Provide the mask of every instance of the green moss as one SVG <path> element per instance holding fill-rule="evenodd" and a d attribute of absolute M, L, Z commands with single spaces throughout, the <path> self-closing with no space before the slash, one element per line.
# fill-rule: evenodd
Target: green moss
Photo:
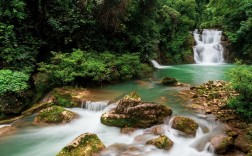
<path fill-rule="evenodd" d="M 92 134 L 86 133 L 88 134 L 83 134 L 75 139 L 71 144 L 67 146 L 62 149 L 57 155 L 58 156 L 92 156 L 96 153 L 100 152 L 100 151 L 106 147 L 104 145 L 97 136 L 96 134 Z"/>
<path fill-rule="evenodd" d="M 128 117 L 129 118 L 113 118 L 105 117 L 102 115 L 101 119 L 101 123 L 108 126 L 122 127 L 120 128 L 127 127 L 137 127 L 135 126 L 137 122 L 137 120 L 136 119 Z"/>
<path fill-rule="evenodd" d="M 46 123 L 48 124 L 69 122 L 70 120 L 74 118 L 74 113 L 71 112 L 66 110 L 62 107 L 58 106 L 54 106 L 47 108 L 39 112 L 35 119 L 35 122 L 41 123 Z"/>
<path fill-rule="evenodd" d="M 226 149 L 231 145 L 233 144 L 233 138 L 228 136 L 229 137 L 225 137 L 222 141 L 219 147 L 221 149 Z"/>
<path fill-rule="evenodd" d="M 159 135 L 161 136 L 157 138 L 152 140 L 147 141 L 146 144 L 153 145 L 154 145 L 158 148 L 161 149 L 170 150 L 172 148 L 173 144 L 173 143 L 168 137 L 164 135 Z"/>
<path fill-rule="evenodd" d="M 55 99 L 54 103 L 57 105 L 64 107 L 69 107 L 69 108 L 74 106 L 75 105 L 73 101 L 72 102 L 72 98 L 71 94 L 67 93 L 61 93 L 60 91 L 54 90 L 53 93 L 53 97 L 54 95 Z"/>
<path fill-rule="evenodd" d="M 179 130 L 187 134 L 192 135 L 194 136 L 196 133 L 197 128 L 199 127 L 197 123 L 195 123 L 195 121 L 189 118 L 181 117 L 180 116 L 176 117 L 173 121 L 172 128 Z"/>

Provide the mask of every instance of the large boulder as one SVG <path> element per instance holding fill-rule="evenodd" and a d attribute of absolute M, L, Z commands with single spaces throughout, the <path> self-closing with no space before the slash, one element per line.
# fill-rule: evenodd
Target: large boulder
<path fill-rule="evenodd" d="M 196 132 L 199 126 L 194 120 L 189 118 L 180 116 L 177 116 L 173 119 L 172 124 L 172 128 L 174 128 L 175 129 L 183 132 L 187 135 L 191 136 L 195 136 L 196 134 Z"/>
<path fill-rule="evenodd" d="M 218 135 L 214 137 L 210 140 L 210 143 L 213 145 L 215 153 L 219 154 L 223 154 L 229 150 L 229 149 L 233 144 L 233 138 L 229 136 L 221 134 L 219 135 Z"/>
<path fill-rule="evenodd" d="M 168 137 L 164 135 L 159 135 L 161 136 L 155 139 L 151 140 L 150 140 L 145 143 L 148 145 L 153 145 L 160 149 L 169 150 L 171 149 L 173 145 L 173 141 L 171 141 Z"/>
<path fill-rule="evenodd" d="M 168 107 L 164 105 L 153 103 L 142 102 L 139 96 L 134 92 L 127 95 L 124 98 L 120 100 L 116 108 L 112 109 L 112 110 L 105 113 L 101 116 L 101 122 L 104 124 L 109 126 L 124 127 L 145 128 L 150 127 L 154 125 L 163 123 L 163 121 L 166 117 L 171 115 L 172 114 L 172 110 Z M 130 96 L 133 95 L 135 96 Z"/>
<path fill-rule="evenodd" d="M 74 113 L 63 108 L 64 107 L 56 106 L 51 106 L 53 107 L 49 107 L 40 111 L 35 118 L 34 121 L 35 124 L 63 124 L 68 123 L 72 120 L 78 116 Z"/>
<path fill-rule="evenodd" d="M 60 151 L 57 155 L 58 156 L 93 156 L 97 154 L 102 151 L 105 147 L 105 146 L 97 136 L 96 134 L 89 133 L 85 133 L 83 134 L 82 134 L 75 139 L 69 144 Z"/>

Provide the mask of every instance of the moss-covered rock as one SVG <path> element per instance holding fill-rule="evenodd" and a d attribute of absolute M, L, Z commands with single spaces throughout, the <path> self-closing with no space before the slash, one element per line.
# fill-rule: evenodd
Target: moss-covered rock
<path fill-rule="evenodd" d="M 89 133 L 86 133 L 82 134 L 75 139 L 69 144 L 60 151 L 57 155 L 58 156 L 93 156 L 96 154 L 97 154 L 105 148 L 105 146 L 100 140 L 97 136 L 96 134 Z"/>
<path fill-rule="evenodd" d="M 171 86 L 176 86 L 178 82 L 175 78 L 169 77 L 164 77 L 163 79 L 162 77 L 161 83 L 162 85 Z"/>
<path fill-rule="evenodd" d="M 126 95 L 124 98 L 119 101 L 117 107 L 110 111 L 105 113 L 101 116 L 101 122 L 104 124 L 109 126 L 124 127 L 144 128 L 153 126 L 154 125 L 163 123 L 164 118 L 171 115 L 172 111 L 169 107 L 155 103 L 148 103 L 142 102 L 138 95 L 133 98 L 131 96 Z"/>
<path fill-rule="evenodd" d="M 150 140 L 145 143 L 148 145 L 153 145 L 160 149 L 169 150 L 171 149 L 173 145 L 173 141 L 171 141 L 168 137 L 164 135 L 159 135 L 161 136 L 155 139 L 151 140 Z"/>
<path fill-rule="evenodd" d="M 15 121 L 23 118 L 25 116 L 21 115 L 20 116 L 10 117 L 12 118 L 2 119 L 0 122 L 0 124 L 9 124 Z"/>
<path fill-rule="evenodd" d="M 53 107 L 49 107 L 40 111 L 35 118 L 34 121 L 35 124 L 62 124 L 67 123 L 74 119 L 77 115 L 72 112 L 67 110 L 62 107 L 58 106 L 51 106 Z"/>
<path fill-rule="evenodd" d="M 189 118 L 180 116 L 177 116 L 173 119 L 172 124 L 172 128 L 176 129 L 177 130 L 181 131 L 190 136 L 195 136 L 196 134 L 196 132 L 199 126 L 194 120 Z"/>
<path fill-rule="evenodd" d="M 229 149 L 233 144 L 233 138 L 229 136 L 221 134 L 222 135 L 218 135 L 212 138 L 210 141 L 214 148 L 215 153 L 219 154 L 223 154 L 229 150 Z"/>
<path fill-rule="evenodd" d="M 54 89 L 52 93 L 52 94 L 54 97 L 54 98 L 53 102 L 57 105 L 64 107 L 69 107 L 67 108 L 76 107 L 78 106 L 78 102 L 72 99 L 72 97 L 70 93 L 62 91 L 64 89 Z"/>

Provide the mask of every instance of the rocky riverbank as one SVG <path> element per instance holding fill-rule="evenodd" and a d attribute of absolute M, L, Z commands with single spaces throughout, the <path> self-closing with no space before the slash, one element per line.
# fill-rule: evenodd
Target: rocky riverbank
<path fill-rule="evenodd" d="M 251 156 L 252 152 L 252 123 L 247 122 L 238 115 L 235 110 L 231 109 L 227 106 L 227 102 L 230 97 L 238 95 L 235 91 L 229 88 L 229 83 L 222 81 L 209 81 L 201 85 L 192 87 L 188 90 L 184 90 L 179 93 L 182 97 L 188 99 L 189 103 L 186 106 L 187 108 L 195 110 L 201 113 L 206 114 L 206 117 L 212 117 L 217 120 L 225 124 L 224 132 L 221 136 L 213 137 L 210 141 L 214 147 L 217 154 L 220 154 L 230 156 L 234 151 L 238 151 L 241 156 L 246 154 L 249 156 Z"/>

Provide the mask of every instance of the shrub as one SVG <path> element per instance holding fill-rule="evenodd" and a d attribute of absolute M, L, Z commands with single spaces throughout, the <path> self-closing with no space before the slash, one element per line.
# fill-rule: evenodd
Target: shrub
<path fill-rule="evenodd" d="M 105 81 L 106 82 L 125 80 L 128 80 L 134 78 L 139 77 L 144 73 L 150 69 L 145 67 L 147 66 L 140 62 L 139 54 L 137 53 L 129 54 L 117 55 L 107 52 L 100 54 L 94 52 L 90 52 L 78 50 L 75 50 L 71 53 L 60 53 L 52 52 L 53 56 L 49 64 L 43 63 L 39 63 L 40 69 L 38 69 L 42 72 L 49 74 L 55 83 L 66 85 L 67 84 L 74 84 L 82 82 L 87 80 L 100 83 Z"/>
<path fill-rule="evenodd" d="M 16 114 L 20 113 L 24 107 L 28 104 L 32 95 L 32 93 L 28 91 L 27 90 L 29 86 L 28 85 L 29 76 L 26 74 L 21 72 L 8 70 L 0 70 L 0 109 L 2 113 L 9 114 L 15 113 Z"/>
<path fill-rule="evenodd" d="M 8 70 L 0 70 L 0 95 L 1 95 L 8 92 L 18 92 L 24 90 L 28 88 L 28 84 L 27 81 L 29 80 L 29 76 L 26 74 L 21 72 Z"/>
<path fill-rule="evenodd" d="M 251 119 L 252 115 L 252 66 L 240 65 L 232 69 L 228 72 L 228 75 L 230 78 L 232 90 L 233 89 L 240 95 L 233 97 L 232 96 L 228 102 L 228 106 L 235 109 L 239 113 L 244 117 L 250 119 Z"/>

